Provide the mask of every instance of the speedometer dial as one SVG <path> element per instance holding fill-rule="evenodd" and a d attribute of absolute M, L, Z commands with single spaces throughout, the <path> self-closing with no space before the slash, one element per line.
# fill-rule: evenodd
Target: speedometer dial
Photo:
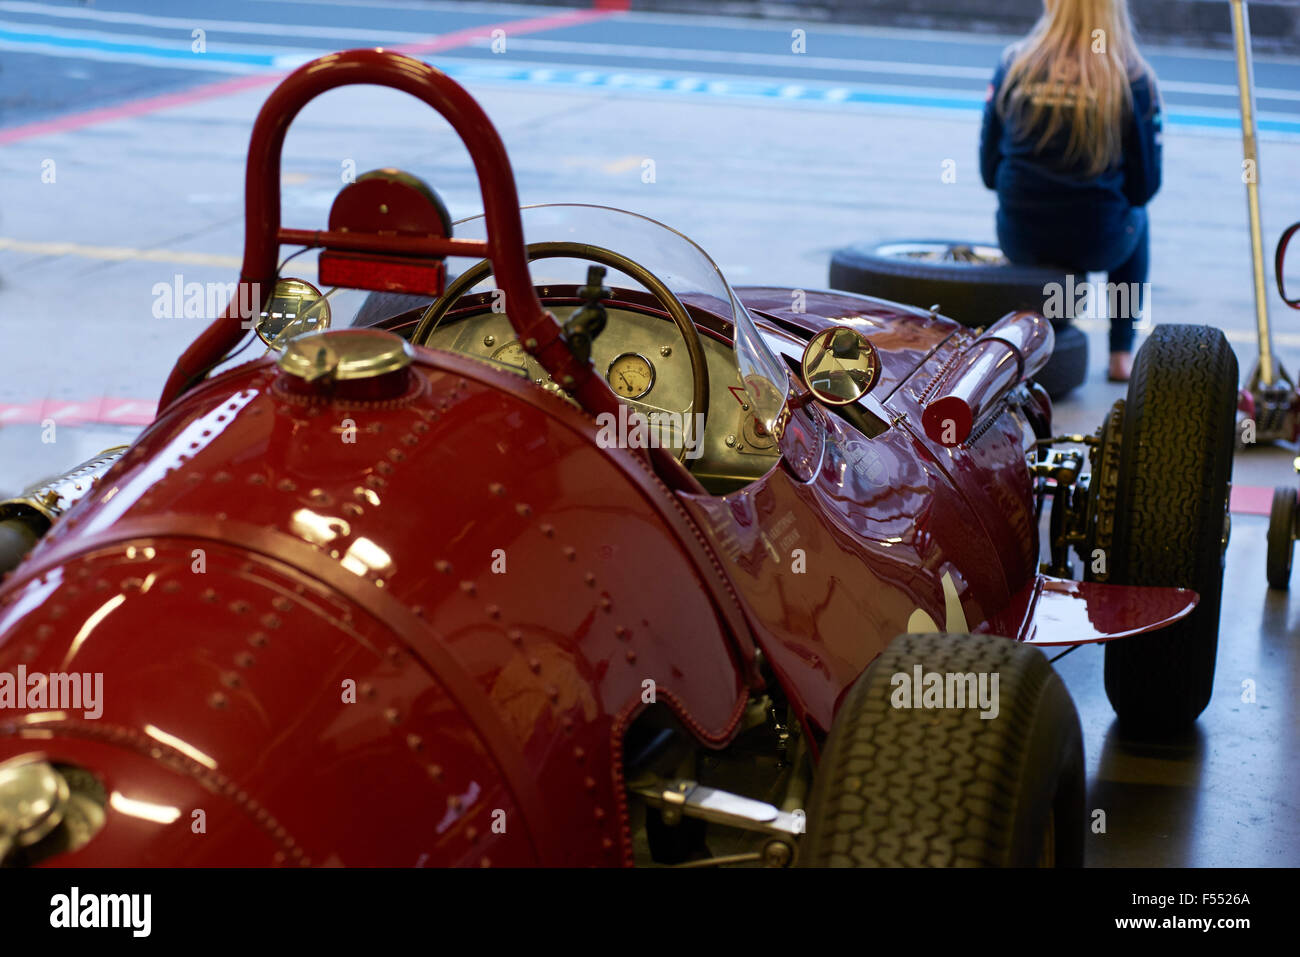
<path fill-rule="evenodd" d="M 518 369 L 527 372 L 527 366 L 528 354 L 521 343 L 515 339 L 493 352 L 491 356 L 492 360 Z"/>
<path fill-rule="evenodd" d="M 616 393 L 625 398 L 636 399 L 646 395 L 654 384 L 655 374 L 654 366 L 644 356 L 634 353 L 625 353 L 615 358 L 611 363 L 606 376 L 607 380 Z"/>

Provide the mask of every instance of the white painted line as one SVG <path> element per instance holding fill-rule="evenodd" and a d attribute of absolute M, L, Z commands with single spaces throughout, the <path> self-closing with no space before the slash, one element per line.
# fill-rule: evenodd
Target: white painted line
<path fill-rule="evenodd" d="M 787 43 L 793 29 L 803 29 L 811 33 L 833 33 L 838 36 L 854 36 L 966 45 L 1000 49 L 1024 36 L 996 33 L 981 33 L 835 23 L 790 19 L 731 17 L 719 15 L 656 13 L 637 11 L 619 14 L 619 22 L 630 25 L 646 23 L 680 27 L 684 30 L 715 28 L 728 31 L 784 35 Z M 376 9 L 409 10 L 422 12 L 485 13 L 525 16 L 535 13 L 537 7 L 467 0 L 297 0 L 253 0 L 263 3 L 345 7 L 356 9 Z M 1233 52 L 1151 44 L 1142 44 L 1145 53 L 1186 60 L 1235 61 Z M 1254 53 L 1254 63 L 1274 63 L 1284 65 L 1300 65 L 1300 57 L 1276 54 Z M 550 8 L 546 9 L 571 10 L 575 7 Z"/>
<path fill-rule="evenodd" d="M 783 53 L 779 54 L 631 44 L 563 41 L 522 37 L 509 40 L 509 49 L 547 53 L 628 57 L 641 57 L 657 60 L 675 60 L 701 63 L 708 62 L 796 68 L 815 68 L 877 73 L 961 78 L 987 81 L 992 76 L 994 64 L 990 63 L 988 67 L 972 67 L 897 61 L 821 57 L 804 54 Z M 490 47 L 492 40 L 485 38 L 474 41 L 473 46 Z"/>
<path fill-rule="evenodd" d="M 239 256 L 172 250 L 90 245 L 66 242 L 33 241 L 0 237 L 0 250 L 44 256 L 72 256 L 104 261 L 143 261 L 237 269 L 242 265 Z"/>
<path fill-rule="evenodd" d="M 1202 95 L 1219 95 L 1237 99 L 1239 95 L 1237 87 L 1232 84 L 1217 84 L 1182 81 L 1157 80 L 1161 91 Z M 1256 99 L 1266 99 L 1300 101 L 1300 91 L 1275 88 L 1255 87 Z M 1170 108 L 1166 103 L 1166 109 Z"/>

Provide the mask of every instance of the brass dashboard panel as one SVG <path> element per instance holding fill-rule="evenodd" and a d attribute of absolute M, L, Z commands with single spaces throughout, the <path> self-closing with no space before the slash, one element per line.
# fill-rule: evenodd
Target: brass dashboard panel
<path fill-rule="evenodd" d="M 605 331 L 593 342 L 591 359 L 595 368 L 607 376 L 624 368 L 642 373 L 643 380 L 634 380 L 630 374 L 623 390 L 611 385 L 633 408 L 645 413 L 687 411 L 693 391 L 689 357 L 675 325 L 665 318 L 610 306 Z M 740 403 L 744 396 L 732 347 L 702 332 L 701 340 L 708 365 L 710 388 L 708 424 L 699 455 L 685 463 L 704 485 L 721 487 L 758 479 L 772 467 L 778 455 L 774 440 L 756 434 L 750 417 Z M 538 385 L 554 387 L 544 369 L 520 347 L 506 314 L 486 310 L 445 322 L 433 331 L 423 345 L 488 361 L 532 379 Z M 561 323 L 568 315 L 565 308 L 554 309 Z M 645 362 L 650 371 L 630 362 L 630 356 Z"/>

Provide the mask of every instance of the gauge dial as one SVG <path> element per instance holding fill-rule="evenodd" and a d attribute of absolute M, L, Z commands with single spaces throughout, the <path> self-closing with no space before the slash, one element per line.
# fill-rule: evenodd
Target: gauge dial
<path fill-rule="evenodd" d="M 516 339 L 502 346 L 492 353 L 491 360 L 510 366 L 527 373 L 529 356 L 520 342 Z"/>
<path fill-rule="evenodd" d="M 654 384 L 655 374 L 654 366 L 644 357 L 635 353 L 625 353 L 615 358 L 611 363 L 606 376 L 607 380 L 616 393 L 625 398 L 636 399 L 646 395 Z"/>

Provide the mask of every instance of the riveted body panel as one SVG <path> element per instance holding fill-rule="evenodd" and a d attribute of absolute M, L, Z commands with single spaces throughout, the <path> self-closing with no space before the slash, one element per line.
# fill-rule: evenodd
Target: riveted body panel
<path fill-rule="evenodd" d="M 394 400 L 335 402 L 287 393 L 273 365 L 256 362 L 197 389 L 156 422 L 87 500 L 46 538 L 0 596 L 0 670 L 104 672 L 103 717 L 37 721 L 42 734 L 79 740 L 110 727 L 147 746 L 151 727 L 207 756 L 240 790 L 253 794 L 295 841 L 289 860 L 359 864 L 621 864 L 627 852 L 614 737 L 648 695 L 669 703 L 703 740 L 721 744 L 734 728 L 745 691 L 743 656 L 724 623 L 734 602 L 700 548 L 681 544 L 685 517 L 643 463 L 596 447 L 593 422 L 561 400 L 509 374 L 440 353 L 419 361 L 406 394 Z M 215 843 L 185 840 L 192 797 L 155 793 L 149 800 L 182 809 L 179 861 L 235 863 L 206 856 Z M 36 708 L 5 714 L 0 759 L 27 745 Z M 96 841 L 82 852 L 86 863 L 109 863 L 113 841 Z"/>

